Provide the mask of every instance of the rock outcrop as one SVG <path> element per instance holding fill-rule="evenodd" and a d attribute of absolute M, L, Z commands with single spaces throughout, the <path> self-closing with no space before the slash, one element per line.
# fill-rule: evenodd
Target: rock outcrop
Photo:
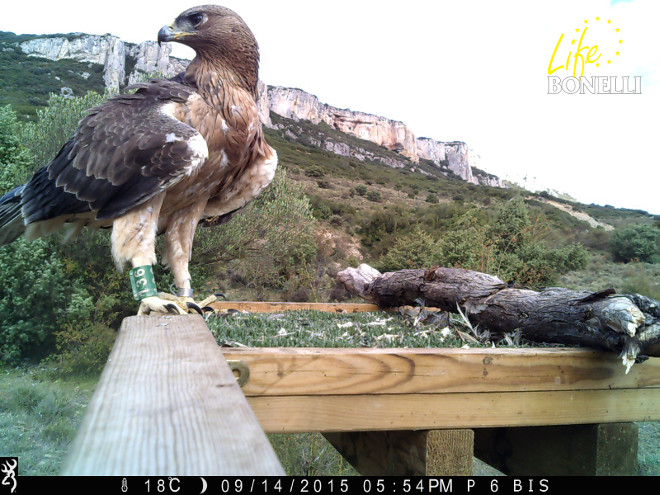
<path fill-rule="evenodd" d="M 37 38 L 20 43 L 21 50 L 28 55 L 42 57 L 52 60 L 71 59 L 81 62 L 99 64 L 104 66 L 104 81 L 106 89 L 117 91 L 120 87 L 140 80 L 143 74 L 150 74 L 157 72 L 169 77 L 181 72 L 187 65 L 189 61 L 171 57 L 171 47 L 167 42 L 160 45 L 156 42 L 146 41 L 139 44 L 126 43 L 114 35 L 89 35 L 81 33 L 73 33 L 66 36 L 60 36 Z"/>
<path fill-rule="evenodd" d="M 339 108 L 320 102 L 316 96 L 299 89 L 279 87 L 268 87 L 260 82 L 259 111 L 265 126 L 275 127 L 270 116 L 270 112 L 295 121 L 308 120 L 315 124 L 323 122 L 333 129 L 376 144 L 392 152 L 386 156 L 380 156 L 357 145 L 349 145 L 328 138 L 312 144 L 341 155 L 350 156 L 362 161 L 367 159 L 380 161 L 391 167 L 404 167 L 408 160 L 416 164 L 422 159 L 427 160 L 444 173 L 452 173 L 469 182 L 499 187 L 505 187 L 500 179 L 484 172 L 473 170 L 467 144 L 459 141 L 443 142 L 428 138 L 416 138 L 413 132 L 402 122 L 362 112 Z M 184 70 L 190 61 L 171 57 L 171 44 L 148 41 L 137 44 L 127 43 L 112 35 L 91 35 L 80 33 L 73 33 L 68 35 L 37 38 L 20 43 L 20 49 L 28 55 L 43 57 L 53 60 L 68 59 L 104 65 L 103 77 L 106 89 L 116 91 L 125 85 L 134 83 L 155 72 L 169 78 Z"/>
<path fill-rule="evenodd" d="M 416 162 L 418 158 L 415 149 L 415 138 L 412 132 L 401 122 L 365 113 L 342 109 L 320 102 L 317 97 L 302 90 L 298 89 L 278 87 L 268 87 L 266 96 L 268 109 L 284 117 L 295 120 L 308 120 L 315 124 L 322 122 L 339 131 L 372 142 L 389 150 L 398 152 Z"/>
<path fill-rule="evenodd" d="M 260 107 L 292 120 L 308 120 L 315 124 L 322 122 L 339 131 L 377 144 L 406 157 L 416 164 L 421 159 L 428 160 L 444 172 L 450 172 L 469 182 L 476 184 L 485 184 L 497 187 L 504 187 L 502 181 L 496 177 L 485 173 L 474 174 L 470 162 L 468 146 L 463 141 L 442 142 L 427 138 L 416 138 L 413 133 L 404 123 L 365 113 L 342 109 L 320 102 L 317 97 L 300 89 L 277 87 L 267 87 L 266 91 L 261 93 Z M 338 154 L 360 158 L 359 155 L 365 150 L 356 150 L 324 140 L 321 147 L 333 151 L 339 147 Z M 274 126 L 269 116 L 262 111 L 264 123 L 268 126 Z M 400 167 L 404 165 L 395 159 L 389 159 L 389 166 Z"/>

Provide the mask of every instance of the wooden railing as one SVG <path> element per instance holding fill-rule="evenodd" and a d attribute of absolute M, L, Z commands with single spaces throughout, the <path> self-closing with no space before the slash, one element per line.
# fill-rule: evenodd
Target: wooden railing
<path fill-rule="evenodd" d="M 509 474 L 631 474 L 635 470 L 638 421 L 660 421 L 660 358 L 635 365 L 627 375 L 617 356 L 584 349 L 390 349 L 225 348 L 221 351 L 200 316 L 126 318 L 66 465 L 65 474 L 177 475 L 248 474 L 282 474 L 281 468 L 264 433 L 320 432 L 364 474 L 471 474 L 473 454 Z M 311 308 L 285 303 L 218 303 L 221 307 L 264 312 Z M 315 305 L 313 309 L 333 311 L 374 311 L 372 305 Z"/>

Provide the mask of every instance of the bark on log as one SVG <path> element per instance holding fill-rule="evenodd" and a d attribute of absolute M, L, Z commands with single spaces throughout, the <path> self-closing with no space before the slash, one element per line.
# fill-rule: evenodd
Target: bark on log
<path fill-rule="evenodd" d="M 459 307 L 468 317 L 471 323 L 500 334 L 519 330 L 529 341 L 590 347 L 618 352 L 628 372 L 634 362 L 643 360 L 648 356 L 660 356 L 660 303 L 637 294 L 619 295 L 612 289 L 598 292 L 580 291 L 552 287 L 537 291 L 509 286 L 497 277 L 483 273 L 462 269 L 435 267 L 430 269 L 404 270 L 382 274 L 364 263 L 357 268 L 347 268 L 336 276 L 348 291 L 382 307 L 395 307 L 414 304 L 420 297 L 428 307 L 436 307 L 455 313 Z"/>

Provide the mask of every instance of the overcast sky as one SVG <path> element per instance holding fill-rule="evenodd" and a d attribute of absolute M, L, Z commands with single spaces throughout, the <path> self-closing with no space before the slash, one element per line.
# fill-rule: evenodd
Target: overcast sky
<path fill-rule="evenodd" d="M 360 0 L 324 2 L 284 0 L 225 0 L 222 4 L 238 12 L 254 31 L 261 48 L 261 77 L 267 84 L 302 88 L 330 105 L 376 114 L 404 122 L 419 137 L 430 137 L 442 141 L 459 140 L 467 143 L 478 167 L 497 175 L 536 188 L 551 188 L 568 193 L 582 202 L 641 209 L 660 215 L 660 161 L 658 150 L 660 99 L 660 5 L 657 0 L 523 1 L 370 1 Z M 40 34 L 62 32 L 110 33 L 130 42 L 154 40 L 160 27 L 197 2 L 177 0 L 96 2 L 63 0 L 56 2 L 4 2 L 0 9 L 0 30 Z M 583 75 L 641 76 L 642 94 L 548 94 L 548 66 L 559 37 L 564 34 L 552 67 L 563 66 L 570 51 L 574 52 L 585 27 L 589 28 L 581 46 L 599 45 L 591 57 L 599 61 L 587 65 Z M 174 55 L 189 57 L 193 55 L 183 46 Z M 563 78 L 573 74 L 562 69 L 553 73 Z"/>

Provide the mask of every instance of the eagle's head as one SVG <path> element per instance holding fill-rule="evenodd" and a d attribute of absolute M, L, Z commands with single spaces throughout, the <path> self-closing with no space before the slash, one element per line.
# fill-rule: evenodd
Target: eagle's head
<path fill-rule="evenodd" d="M 254 79 L 256 83 L 259 61 L 259 51 L 257 42 L 253 34 L 242 18 L 230 9 L 216 5 L 206 5 L 191 8 L 183 12 L 170 24 L 161 28 L 158 34 L 158 42 L 168 42 L 172 41 L 184 44 L 194 49 L 199 57 L 212 64 L 219 63 L 232 68 L 241 78 Z"/>

